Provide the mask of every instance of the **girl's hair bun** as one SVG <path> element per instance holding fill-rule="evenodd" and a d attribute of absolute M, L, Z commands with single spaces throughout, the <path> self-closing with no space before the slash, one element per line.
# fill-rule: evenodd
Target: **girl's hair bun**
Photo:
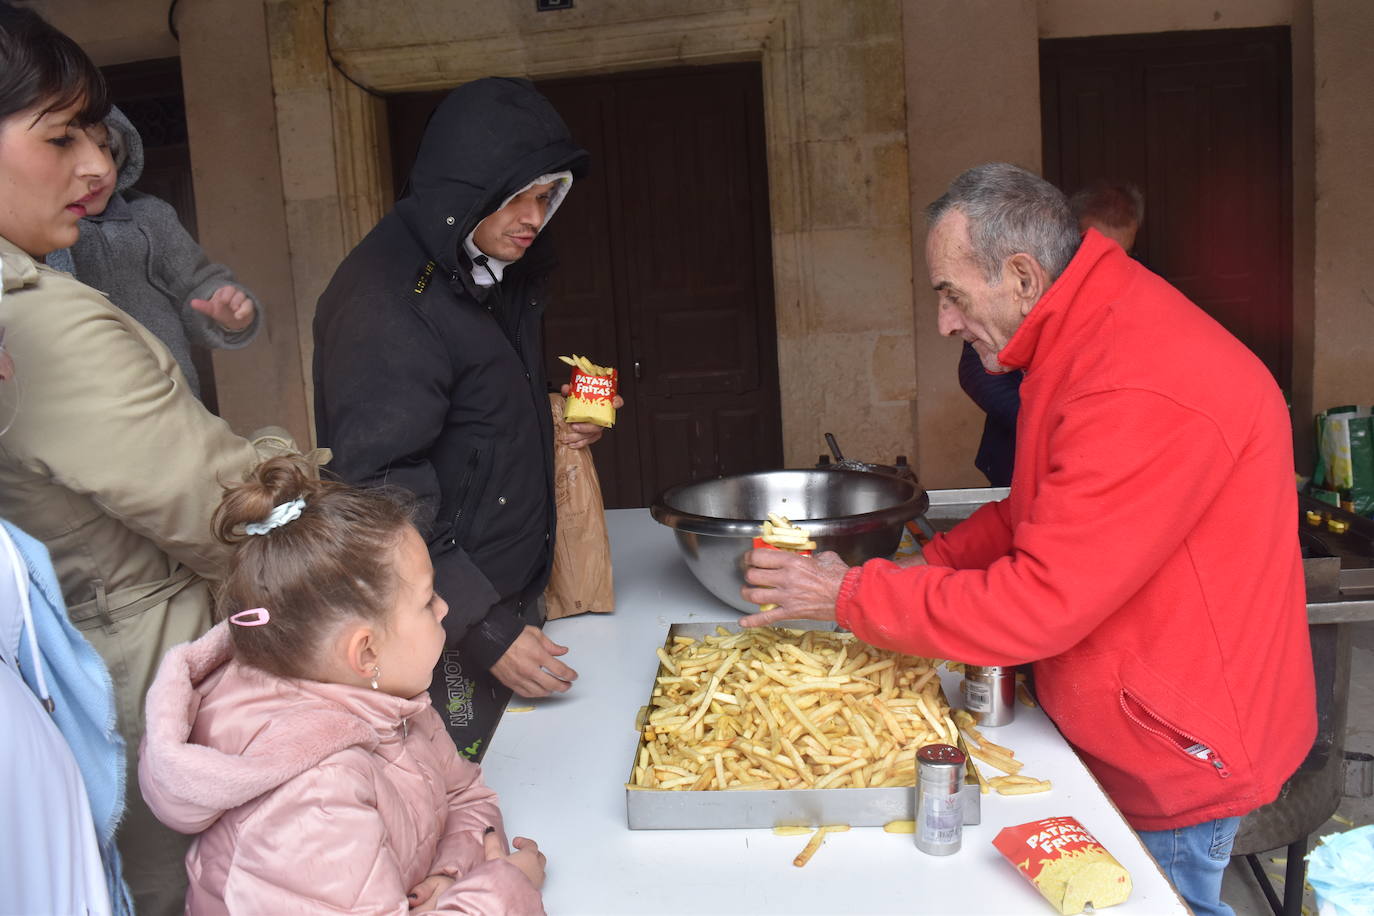
<path fill-rule="evenodd" d="M 278 456 L 270 459 L 257 466 L 243 483 L 226 488 L 226 493 L 212 520 L 213 534 L 223 543 L 236 544 L 248 536 L 243 530 L 247 525 L 265 520 L 276 506 L 301 498 L 309 505 L 322 488 L 342 485 L 323 483 L 314 477 L 314 468 L 299 456 Z"/>
<path fill-rule="evenodd" d="M 315 478 L 313 466 L 297 455 L 270 458 L 255 469 L 243 483 L 228 487 L 212 523 L 216 537 L 235 548 L 217 598 L 220 618 L 250 609 L 266 608 L 271 619 L 260 626 L 230 626 L 236 654 L 243 662 L 284 677 L 307 677 L 323 643 L 336 626 L 353 618 L 386 622 L 397 589 L 392 558 L 405 529 L 412 525 L 413 502 L 407 493 L 388 488 L 365 489 Z M 259 535 L 246 533 L 246 525 L 264 522 L 276 507 L 298 499 L 305 502 L 298 515 Z"/>

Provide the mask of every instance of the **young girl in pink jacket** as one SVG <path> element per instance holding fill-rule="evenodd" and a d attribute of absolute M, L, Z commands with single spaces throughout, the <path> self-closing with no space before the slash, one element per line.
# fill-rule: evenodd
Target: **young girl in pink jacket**
<path fill-rule="evenodd" d="M 426 547 L 397 495 L 311 479 L 305 464 L 278 457 L 261 465 L 247 483 L 229 489 L 213 521 L 217 536 L 237 548 L 218 600 L 227 619 L 195 642 L 177 647 L 165 657 L 147 699 L 147 728 L 139 770 L 140 786 L 155 815 L 177 831 L 200 834 L 188 853 L 187 913 L 388 913 L 540 914 L 545 858 L 531 839 L 515 838 L 515 853 L 508 851 L 495 793 L 483 784 L 478 767 L 457 754 L 426 694 L 443 643 L 446 602 L 433 591 L 433 573 Z"/>

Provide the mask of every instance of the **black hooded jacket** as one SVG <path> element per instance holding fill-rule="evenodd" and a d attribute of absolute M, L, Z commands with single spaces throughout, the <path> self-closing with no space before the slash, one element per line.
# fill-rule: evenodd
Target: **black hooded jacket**
<path fill-rule="evenodd" d="M 564 170 L 584 175 L 589 156 L 573 143 L 561 118 L 527 80 L 490 77 L 457 88 L 439 105 L 425 131 L 404 197 L 343 261 L 317 305 L 314 321 L 315 415 L 319 444 L 333 449 L 332 470 L 350 484 L 399 486 L 419 497 L 418 525 L 430 548 L 438 591 L 451 606 L 444 625 L 465 659 L 489 669 L 530 622 L 525 612 L 546 586 L 553 541 L 552 430 L 540 335 L 545 283 L 553 259 L 543 234 L 492 288 L 476 286 L 462 242 L 478 223 L 537 176 Z"/>

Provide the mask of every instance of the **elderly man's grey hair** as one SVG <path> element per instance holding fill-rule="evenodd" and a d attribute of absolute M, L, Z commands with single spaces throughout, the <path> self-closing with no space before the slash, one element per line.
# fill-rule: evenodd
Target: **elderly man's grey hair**
<path fill-rule="evenodd" d="M 946 193 L 927 207 L 925 212 L 929 226 L 933 227 L 952 210 L 959 210 L 968 220 L 974 257 L 991 283 L 999 282 L 1004 260 L 1017 253 L 1026 253 L 1040 263 L 1052 281 L 1060 275 L 1076 253 L 1081 239 L 1077 224 L 1062 193 L 1042 178 L 1022 168 L 1006 163 L 989 163 L 969 169 L 955 179 Z"/>

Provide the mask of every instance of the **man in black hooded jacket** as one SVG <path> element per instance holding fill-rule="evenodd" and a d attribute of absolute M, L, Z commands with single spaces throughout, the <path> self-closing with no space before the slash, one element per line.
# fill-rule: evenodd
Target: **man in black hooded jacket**
<path fill-rule="evenodd" d="M 553 432 L 543 364 L 540 325 L 552 255 L 540 231 L 589 161 L 554 110 L 526 79 L 489 78 L 466 84 L 445 97 L 426 128 L 404 196 L 341 264 L 318 304 L 314 322 L 315 413 L 319 444 L 333 449 L 332 470 L 351 484 L 400 486 L 419 497 L 418 525 L 430 548 L 437 591 L 449 602 L 448 642 L 431 686 L 432 697 L 460 751 L 478 759 L 512 689 L 531 697 L 567 690 L 577 673 L 556 658 L 567 651 L 542 634 L 542 595 L 550 572 L 555 522 L 552 466 Z M 585 448 L 600 434 L 600 428 L 577 424 L 564 440 Z"/>

